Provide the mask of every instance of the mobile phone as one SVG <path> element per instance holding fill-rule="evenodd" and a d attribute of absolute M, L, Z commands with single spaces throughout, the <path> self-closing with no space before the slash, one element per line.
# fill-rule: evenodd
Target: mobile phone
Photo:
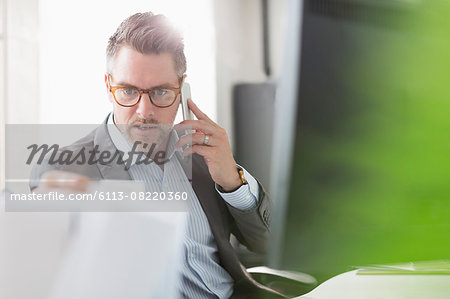
<path fill-rule="evenodd" d="M 189 83 L 185 82 L 182 83 L 181 94 L 181 102 L 183 118 L 185 120 L 194 120 L 193 115 L 191 111 L 188 106 L 187 101 L 188 98 L 191 98 L 191 92 Z"/>
<path fill-rule="evenodd" d="M 181 104 L 182 108 L 183 120 L 194 120 L 193 112 L 189 109 L 187 101 L 189 97 L 190 99 L 191 97 L 191 92 L 189 83 L 185 82 L 182 83 L 181 94 Z M 184 134 L 187 135 L 194 133 L 194 130 L 185 130 Z"/>

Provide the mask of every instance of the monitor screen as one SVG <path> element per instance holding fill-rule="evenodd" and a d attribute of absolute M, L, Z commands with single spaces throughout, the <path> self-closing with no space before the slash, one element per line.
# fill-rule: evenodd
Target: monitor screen
<path fill-rule="evenodd" d="M 276 165 L 272 185 L 275 213 L 274 232 L 278 245 L 272 247 L 272 265 L 278 268 L 296 270 L 312 274 L 321 282 L 333 276 L 363 265 L 450 259 L 450 83 L 450 26 L 446 16 L 450 12 L 448 4 L 395 1 L 317 1 L 311 0 L 298 7 L 301 18 L 294 31 L 299 33 L 297 57 L 284 57 L 294 61 L 298 72 L 286 70 L 279 87 L 290 86 L 296 101 L 281 98 L 287 92 L 279 89 L 276 107 L 289 106 L 280 109 L 293 110 L 291 131 L 286 133 L 287 114 L 275 116 L 274 143 L 283 134 L 292 138 L 288 151 L 278 144 L 273 147 L 272 165 Z M 287 74 L 295 74 L 296 84 L 288 84 Z"/>

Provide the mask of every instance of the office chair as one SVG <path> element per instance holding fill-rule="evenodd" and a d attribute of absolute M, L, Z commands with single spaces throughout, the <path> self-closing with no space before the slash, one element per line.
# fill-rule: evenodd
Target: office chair
<path fill-rule="evenodd" d="M 317 280 L 312 276 L 303 272 L 281 270 L 273 269 L 266 266 L 257 266 L 255 267 L 247 268 L 247 272 L 258 282 L 286 296 L 286 298 L 291 298 L 299 296 L 312 290 L 317 284 Z"/>
<path fill-rule="evenodd" d="M 318 285 L 318 281 L 312 276 L 308 274 L 296 271 L 291 271 L 275 269 L 265 266 L 265 255 L 252 252 L 243 245 L 232 235 L 230 241 L 241 263 L 246 267 L 247 271 L 257 282 L 278 292 L 284 295 L 288 298 L 296 297 L 309 292 Z"/>

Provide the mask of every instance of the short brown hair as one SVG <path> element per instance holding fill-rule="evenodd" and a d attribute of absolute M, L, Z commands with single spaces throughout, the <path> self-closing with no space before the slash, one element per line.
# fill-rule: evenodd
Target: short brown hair
<path fill-rule="evenodd" d="M 137 13 L 129 17 L 122 22 L 115 32 L 109 39 L 106 51 L 107 67 L 108 71 L 111 71 L 111 63 L 122 45 L 126 44 L 142 54 L 153 54 L 168 53 L 172 54 L 178 76 L 181 78 L 186 71 L 186 59 L 184 53 L 184 41 L 180 32 L 174 28 L 168 19 L 163 15 L 155 15 L 151 12 Z"/>

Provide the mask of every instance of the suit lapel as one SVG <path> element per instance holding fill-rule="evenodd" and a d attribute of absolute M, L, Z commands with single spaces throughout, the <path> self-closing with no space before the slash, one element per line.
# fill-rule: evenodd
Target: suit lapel
<path fill-rule="evenodd" d="M 215 189 L 215 184 L 211 177 L 210 177 L 208 169 L 202 157 L 196 154 L 192 156 L 192 186 L 205 213 L 216 241 L 218 242 L 222 239 L 228 238 L 224 228 L 228 225 L 227 220 L 227 210 L 222 198 Z"/>
<path fill-rule="evenodd" d="M 204 212 L 208 220 L 210 227 L 215 239 L 218 249 L 222 267 L 227 270 L 233 278 L 237 281 L 248 278 L 242 269 L 239 261 L 229 241 L 230 229 L 231 221 L 229 213 L 223 198 L 218 193 L 215 189 L 215 184 L 210 175 L 206 164 L 201 156 L 194 154 L 192 157 L 192 185 Z"/>

